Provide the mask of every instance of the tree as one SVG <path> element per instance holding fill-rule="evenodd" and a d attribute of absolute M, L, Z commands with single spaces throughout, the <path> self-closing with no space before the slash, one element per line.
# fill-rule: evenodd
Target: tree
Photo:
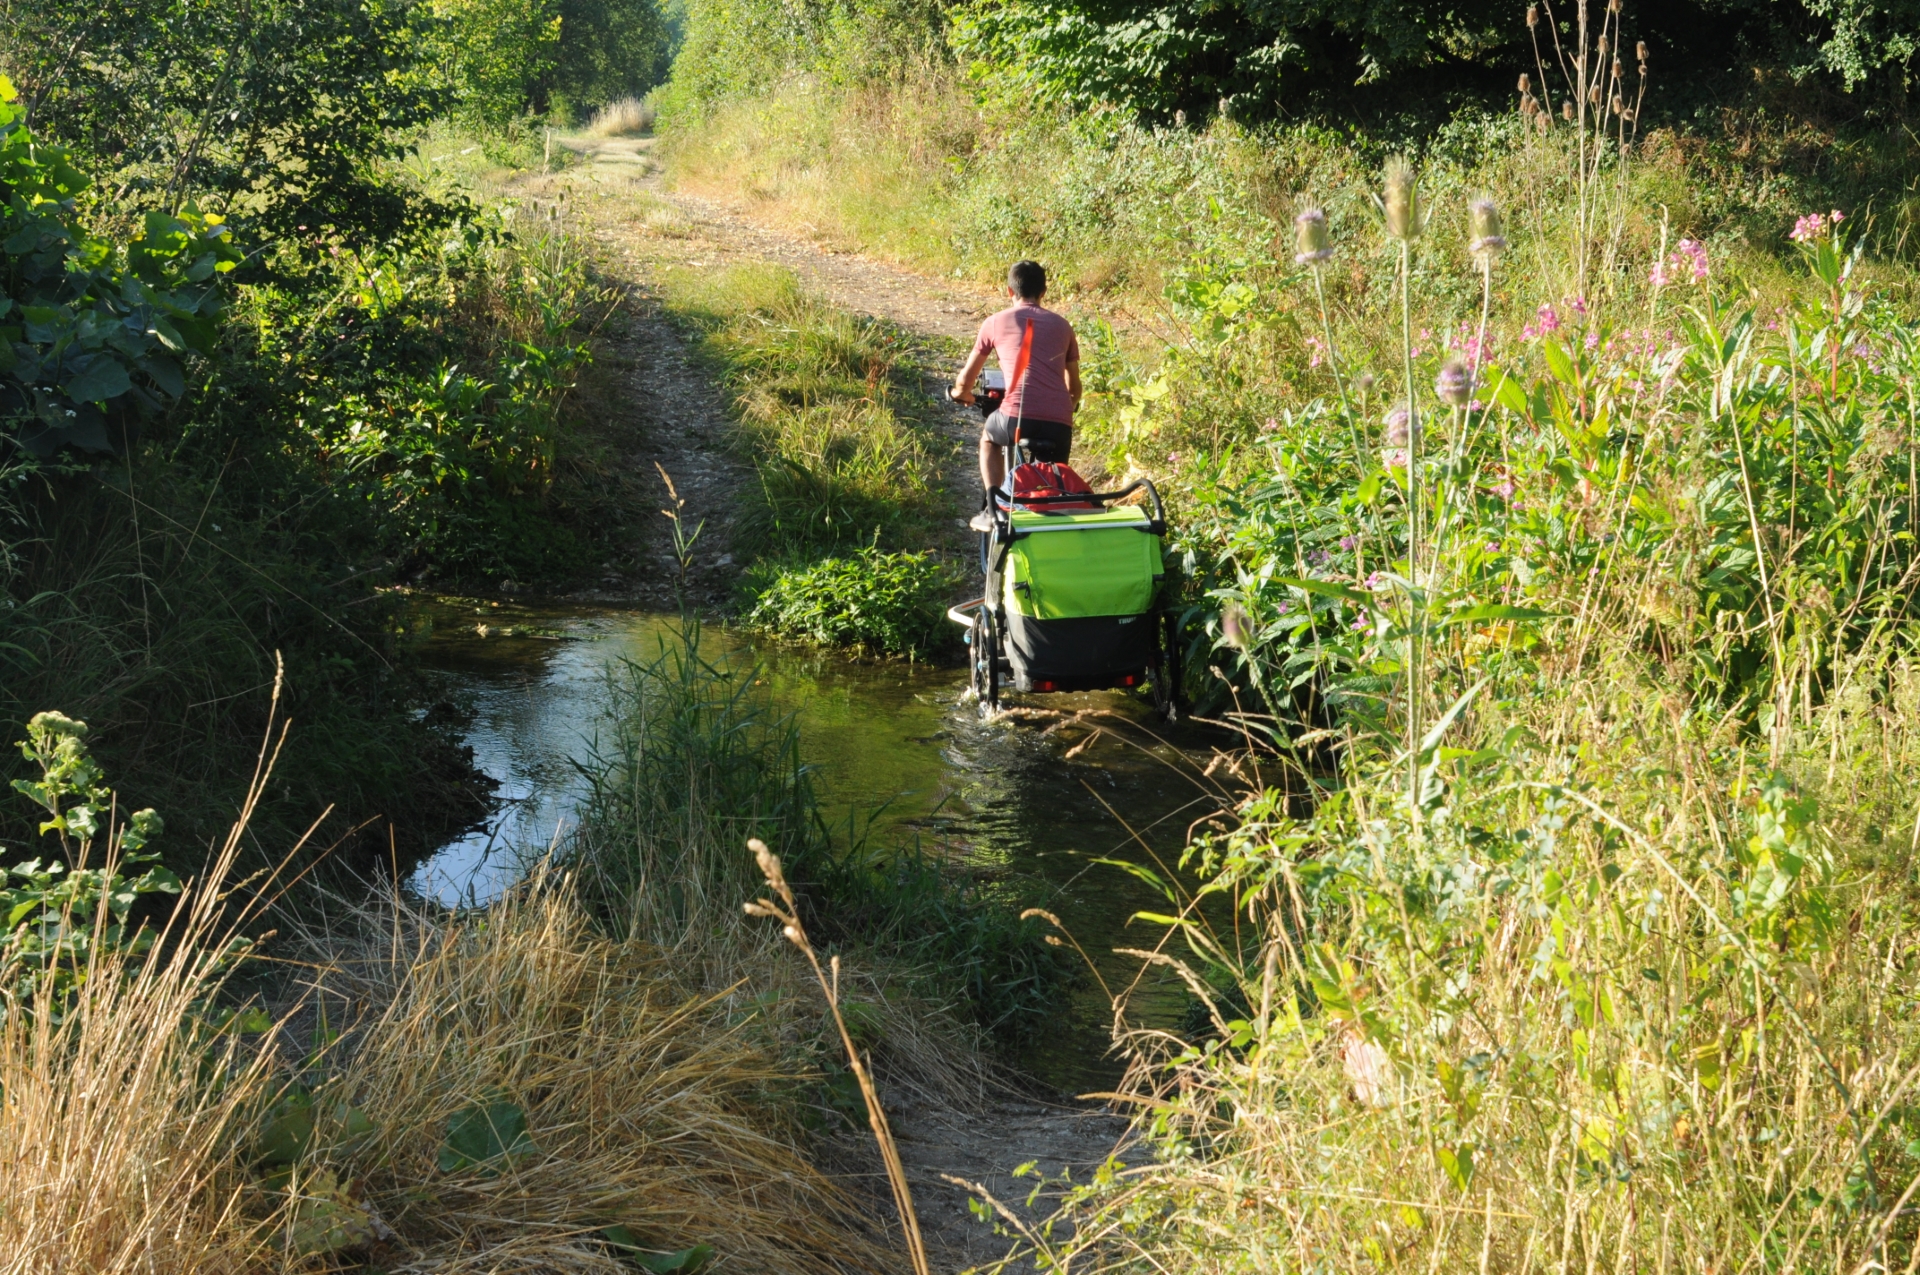
<path fill-rule="evenodd" d="M 353 240 L 388 238 L 427 208 L 380 174 L 380 162 L 404 154 L 410 132 L 444 109 L 447 95 L 421 56 L 432 16 L 411 0 L 79 0 L 3 0 L 10 38 L 3 56 L 16 76 L 34 129 L 70 147 L 79 166 L 95 172 L 119 208 L 175 212 L 192 202 L 241 223 L 256 244 L 306 228 L 329 227 Z"/>

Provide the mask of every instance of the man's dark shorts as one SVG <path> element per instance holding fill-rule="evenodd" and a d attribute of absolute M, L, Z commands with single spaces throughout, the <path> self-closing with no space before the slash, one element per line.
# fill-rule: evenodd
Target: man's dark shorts
<path fill-rule="evenodd" d="M 1072 426 L 1066 423 L 1025 418 L 1018 422 L 1019 434 L 1031 459 L 1065 464 L 1069 458 L 1072 436 Z M 986 418 L 983 428 L 983 436 L 997 447 L 1008 446 L 1010 433 L 1015 429 L 1015 420 L 996 410 Z"/>

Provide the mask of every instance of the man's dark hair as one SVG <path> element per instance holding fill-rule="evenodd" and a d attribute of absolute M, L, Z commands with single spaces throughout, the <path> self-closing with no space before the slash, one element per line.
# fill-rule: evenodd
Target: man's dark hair
<path fill-rule="evenodd" d="M 1013 289 L 1020 298 L 1027 301 L 1038 301 L 1047 291 L 1046 272 L 1039 263 L 1029 260 L 1022 260 L 1011 266 L 1008 273 L 1008 286 Z"/>

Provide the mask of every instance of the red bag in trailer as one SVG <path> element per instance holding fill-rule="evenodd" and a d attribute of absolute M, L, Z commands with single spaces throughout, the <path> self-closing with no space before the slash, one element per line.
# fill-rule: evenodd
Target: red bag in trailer
<path fill-rule="evenodd" d="M 1054 462 L 1032 461 L 1017 465 L 1012 476 L 1013 503 L 1039 513 L 1061 513 L 1093 510 L 1101 507 L 1095 502 L 1043 498 L 1092 494 L 1092 489 L 1070 466 Z M 1038 499 L 1038 503 L 1027 504 Z"/>

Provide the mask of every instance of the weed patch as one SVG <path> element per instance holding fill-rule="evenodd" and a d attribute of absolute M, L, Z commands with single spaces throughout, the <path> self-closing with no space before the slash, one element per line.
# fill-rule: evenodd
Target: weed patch
<path fill-rule="evenodd" d="M 884 553 L 868 548 L 852 555 L 825 558 L 796 568 L 761 562 L 747 575 L 746 588 L 756 599 L 744 618 L 747 625 L 775 634 L 826 645 L 857 647 L 878 653 L 924 657 L 951 644 L 945 610 L 961 579 L 955 568 L 928 553 Z"/>

